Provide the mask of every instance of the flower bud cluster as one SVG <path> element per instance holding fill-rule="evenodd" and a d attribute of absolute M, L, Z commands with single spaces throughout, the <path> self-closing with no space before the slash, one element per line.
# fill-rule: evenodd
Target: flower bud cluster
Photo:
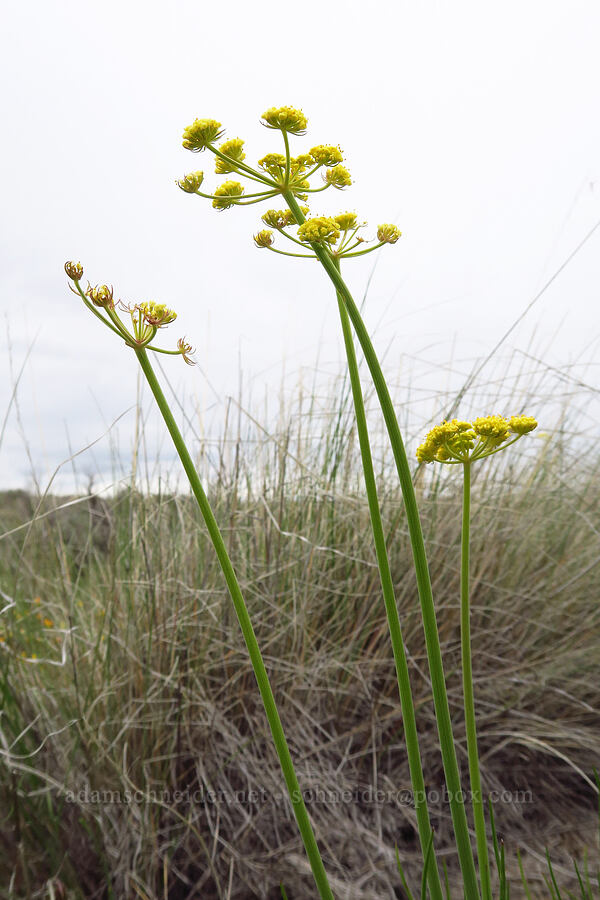
<path fill-rule="evenodd" d="M 343 165 L 337 165 L 332 168 L 327 169 L 324 176 L 326 183 L 338 189 L 342 189 L 352 184 L 352 180 L 349 171 Z"/>
<path fill-rule="evenodd" d="M 105 284 L 93 287 L 89 286 L 86 295 L 95 306 L 103 308 L 114 309 L 113 288 Z"/>
<path fill-rule="evenodd" d="M 177 316 L 175 312 L 164 305 L 151 301 L 138 304 L 138 309 L 147 323 L 152 326 L 161 327 L 174 321 Z"/>
<path fill-rule="evenodd" d="M 270 108 L 262 114 L 262 118 L 266 127 L 274 129 L 278 129 L 296 135 L 304 134 L 307 127 L 307 121 L 306 117 L 301 110 L 294 108 L 285 106 L 277 108 Z"/>
<path fill-rule="evenodd" d="M 472 423 L 455 419 L 443 422 L 432 429 L 427 435 L 424 443 L 417 448 L 416 457 L 420 463 L 438 462 L 467 462 L 487 456 L 494 452 L 512 437 L 511 443 L 537 427 L 537 422 L 532 416 L 514 416 L 509 419 L 496 415 L 491 415 L 475 419 Z"/>
<path fill-rule="evenodd" d="M 227 209 L 234 205 L 244 192 L 244 187 L 238 182 L 231 180 L 227 180 L 214 190 L 214 194 L 213 207 L 217 209 Z"/>
<path fill-rule="evenodd" d="M 331 245 L 336 243 L 340 236 L 340 229 L 335 219 L 331 217 L 323 216 L 319 216 L 308 219 L 298 227 L 298 237 L 300 241 L 307 243 L 327 244 Z"/>
<path fill-rule="evenodd" d="M 213 119 L 196 119 L 190 126 L 186 127 L 183 133 L 183 147 L 194 152 L 199 152 L 204 150 L 210 144 L 222 136 L 221 124 Z"/>
<path fill-rule="evenodd" d="M 378 226 L 377 235 L 379 242 L 384 243 L 395 244 L 401 236 L 400 230 L 394 224 L 383 224 Z"/>
<path fill-rule="evenodd" d="M 263 222 L 268 226 L 274 228 L 279 229 L 298 224 L 293 213 L 289 208 L 285 210 L 269 210 L 261 217 Z M 309 210 L 307 206 L 300 207 L 303 214 L 306 215 Z"/>
<path fill-rule="evenodd" d="M 181 179 L 176 182 L 183 191 L 187 193 L 194 193 L 198 191 L 202 184 L 204 176 L 203 171 L 197 171 L 192 173 L 187 174 Z"/>
<path fill-rule="evenodd" d="M 231 163 L 218 156 L 216 158 L 215 172 L 218 174 L 227 174 L 237 171 L 235 163 L 244 161 L 246 155 L 243 151 L 244 140 L 238 138 L 234 138 L 226 141 L 218 148 L 219 152 L 229 157 L 232 161 Z"/>
<path fill-rule="evenodd" d="M 151 346 L 158 329 L 171 323 L 177 318 L 176 312 L 165 305 L 154 301 L 147 301 L 129 305 L 120 300 L 115 303 L 113 287 L 105 284 L 90 286 L 84 292 L 79 283 L 83 274 L 82 264 L 69 261 L 65 265 L 65 272 L 76 284 L 70 289 L 83 300 L 86 306 L 114 332 L 122 338 L 128 346 L 138 350 L 147 348 L 154 351 L 181 356 L 190 365 L 194 364 L 190 357 L 193 352 L 191 345 L 182 338 L 177 343 L 177 350 L 166 350 Z M 121 313 L 127 313 L 131 324 L 126 323 Z M 100 312 L 93 308 L 98 307 Z"/>
<path fill-rule="evenodd" d="M 259 159 L 255 169 L 245 162 L 244 141 L 238 137 L 226 140 L 217 147 L 214 142 L 223 135 L 221 123 L 213 119 L 197 119 L 184 130 L 183 147 L 196 152 L 207 148 L 216 154 L 215 172 L 220 175 L 234 174 L 252 181 L 252 190 L 246 193 L 243 184 L 236 180 L 226 180 L 210 193 L 202 193 L 203 173 L 199 171 L 188 174 L 177 183 L 182 190 L 211 200 L 213 208 L 223 210 L 237 205 L 244 206 L 279 197 L 296 209 L 292 198 L 306 204 L 310 194 L 332 187 L 341 191 L 352 184 L 351 174 L 343 164 L 343 153 L 339 146 L 331 144 L 317 144 L 307 152 L 291 156 L 289 136 L 305 134 L 308 121 L 301 109 L 285 106 L 268 108 L 262 115 L 262 122 L 267 128 L 282 131 L 285 153 L 271 151 Z M 272 248 L 274 236 L 270 229 L 274 229 L 296 243 L 322 245 L 338 258 L 363 255 L 385 244 L 395 244 L 401 236 L 399 229 L 393 224 L 379 224 L 377 231 L 378 242 L 364 248 L 365 239 L 357 233 L 367 223 L 359 222 L 356 213 L 347 212 L 332 216 L 314 216 L 306 221 L 289 209 L 269 209 L 261 218 L 266 227 L 254 236 L 256 247 Z M 310 178 L 322 167 L 324 186 L 311 188 Z M 299 226 L 296 238 L 284 230 L 291 226 Z M 302 218 L 308 214 L 308 206 L 301 206 Z M 311 254 L 295 252 L 287 255 L 306 256 Z"/>
<path fill-rule="evenodd" d="M 80 262 L 67 261 L 64 267 L 65 271 L 69 278 L 75 281 L 80 281 L 83 276 L 83 267 Z"/>

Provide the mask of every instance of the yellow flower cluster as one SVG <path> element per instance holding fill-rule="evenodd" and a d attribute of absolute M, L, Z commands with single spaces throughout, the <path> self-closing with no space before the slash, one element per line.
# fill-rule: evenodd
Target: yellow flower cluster
<path fill-rule="evenodd" d="M 300 174 L 313 165 L 313 158 L 308 154 L 301 154 L 296 157 L 292 157 L 290 163 L 291 163 L 290 168 L 292 174 Z"/>
<path fill-rule="evenodd" d="M 286 162 L 286 158 L 283 154 L 277 153 L 269 153 L 258 161 L 258 166 L 276 178 L 285 170 Z"/>
<path fill-rule="evenodd" d="M 328 184 L 338 189 L 342 189 L 352 184 L 352 180 L 349 172 L 343 165 L 337 165 L 332 168 L 329 168 L 325 174 L 325 179 Z"/>
<path fill-rule="evenodd" d="M 508 421 L 509 427 L 512 432 L 519 435 L 523 435 L 530 432 L 536 428 L 538 424 L 534 417 L 521 415 L 511 417 Z"/>
<path fill-rule="evenodd" d="M 416 454 L 419 462 L 445 461 L 450 456 L 454 456 L 472 448 L 476 438 L 471 423 L 454 419 L 450 422 L 446 421 L 436 426 L 427 434 L 425 442 L 418 448 Z"/>
<path fill-rule="evenodd" d="M 473 423 L 473 427 L 476 433 L 481 436 L 499 442 L 507 439 L 510 433 L 508 422 L 503 416 L 496 415 L 477 418 Z"/>
<path fill-rule="evenodd" d="M 335 220 L 341 231 L 347 231 L 359 227 L 357 220 L 357 213 L 346 212 L 335 216 Z"/>
<path fill-rule="evenodd" d="M 224 182 L 214 190 L 214 197 L 212 206 L 217 209 L 226 209 L 232 207 L 242 195 L 244 191 L 244 187 L 238 182 L 229 180 Z"/>
<path fill-rule="evenodd" d="M 286 106 L 277 108 L 270 108 L 262 114 L 262 118 L 266 127 L 278 129 L 297 135 L 305 133 L 307 125 L 307 119 L 301 110 L 291 107 Z"/>
<path fill-rule="evenodd" d="M 138 308 L 146 322 L 152 326 L 160 327 L 168 324 L 175 320 L 177 314 L 172 310 L 166 307 L 166 305 L 157 303 L 152 301 L 140 303 Z"/>
<path fill-rule="evenodd" d="M 473 423 L 456 419 L 436 425 L 427 435 L 424 443 L 417 448 L 416 455 L 419 462 L 426 463 L 435 461 L 444 462 L 465 462 L 489 456 L 514 434 L 513 442 L 523 435 L 537 428 L 537 421 L 531 416 L 514 416 L 509 419 L 496 415 L 476 418 Z"/>
<path fill-rule="evenodd" d="M 182 179 L 176 182 L 183 191 L 189 193 L 194 193 L 199 189 L 202 184 L 204 176 L 202 170 L 184 175 Z"/>
<path fill-rule="evenodd" d="M 184 129 L 183 136 L 183 147 L 194 152 L 198 152 L 202 151 L 210 144 L 222 136 L 221 124 L 213 119 L 196 119 L 192 124 Z"/>
<path fill-rule="evenodd" d="M 272 228 L 280 229 L 298 224 L 291 210 L 276 210 L 270 209 L 262 217 L 262 221 L 268 226 Z M 309 210 L 307 206 L 301 206 L 300 209 L 305 216 Z"/>
<path fill-rule="evenodd" d="M 314 147 L 310 151 L 310 156 L 316 164 L 324 165 L 329 167 L 337 165 L 343 161 L 343 156 L 339 147 L 331 145 L 319 145 Z"/>
<path fill-rule="evenodd" d="M 91 300 L 94 305 L 101 307 L 112 309 L 114 308 L 113 293 L 113 288 L 106 285 L 99 285 L 95 287 L 90 286 L 86 292 L 86 296 Z"/>
<path fill-rule="evenodd" d="M 268 230 L 262 230 L 255 235 L 254 234 L 254 239 L 255 243 L 258 248 L 263 248 L 270 247 L 273 243 L 274 239 L 272 231 Z"/>
<path fill-rule="evenodd" d="M 298 237 L 302 242 L 311 243 L 326 243 L 331 245 L 336 243 L 340 236 L 340 229 L 335 219 L 331 217 L 321 216 L 308 219 L 298 228 Z"/>
<path fill-rule="evenodd" d="M 394 224 L 383 224 L 378 226 L 377 233 L 377 237 L 380 242 L 392 244 L 396 243 L 401 236 L 400 230 Z"/>
<path fill-rule="evenodd" d="M 64 266 L 66 273 L 70 279 L 76 281 L 80 281 L 83 276 L 84 271 L 82 266 L 80 262 L 75 263 L 71 261 L 67 261 Z"/>
<path fill-rule="evenodd" d="M 229 157 L 236 162 L 242 162 L 246 155 L 243 151 L 244 140 L 238 138 L 226 140 L 218 149 L 221 153 Z M 217 156 L 215 170 L 217 174 L 226 174 L 236 171 L 235 163 L 231 163 L 222 159 Z"/>

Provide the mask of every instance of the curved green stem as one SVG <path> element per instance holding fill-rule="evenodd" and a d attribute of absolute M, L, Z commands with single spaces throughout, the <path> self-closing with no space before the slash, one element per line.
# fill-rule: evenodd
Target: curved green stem
<path fill-rule="evenodd" d="M 343 300 L 367 362 L 380 403 L 397 469 L 405 505 L 422 616 L 440 745 L 459 859 L 464 882 L 465 896 L 470 900 L 476 900 L 480 897 L 455 748 L 433 597 L 421 526 L 411 474 L 397 419 L 387 384 L 364 322 L 349 290 L 328 251 L 319 244 L 313 244 L 313 249 Z M 304 221 L 300 208 L 290 191 L 285 191 L 284 198 L 299 223 Z"/>
<path fill-rule="evenodd" d="M 219 528 L 189 453 L 145 351 L 136 349 L 138 360 L 158 405 L 177 451 L 199 506 L 227 584 L 250 657 L 294 812 L 320 895 L 323 900 L 334 900 L 295 772 L 266 670 L 238 581 Z"/>
<path fill-rule="evenodd" d="M 482 894 L 483 900 L 491 900 L 491 881 L 483 800 L 478 756 L 471 651 L 469 588 L 470 499 L 471 469 L 471 462 L 464 462 L 463 506 L 461 540 L 461 652 L 465 717 L 469 769 L 471 793 Z"/>
<path fill-rule="evenodd" d="M 442 900 L 442 890 L 439 873 L 431 840 L 432 832 L 429 816 L 419 745 L 417 727 L 406 654 L 397 607 L 378 498 L 363 397 L 355 349 L 348 314 L 341 295 L 337 293 L 338 304 L 352 390 L 363 469 L 374 541 L 397 676 L 407 751 L 422 855 L 425 860 L 428 856 L 427 879 L 433 900 Z"/>
<path fill-rule="evenodd" d="M 208 143 L 206 147 L 218 157 L 228 163 L 234 163 L 240 174 L 245 174 L 253 177 L 269 186 L 278 188 L 278 184 L 272 179 L 249 166 L 243 162 L 232 158 L 224 154 L 212 143 Z"/>

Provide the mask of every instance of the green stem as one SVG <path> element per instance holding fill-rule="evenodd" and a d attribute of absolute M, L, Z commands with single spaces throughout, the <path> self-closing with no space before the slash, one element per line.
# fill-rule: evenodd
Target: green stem
<path fill-rule="evenodd" d="M 482 894 L 484 900 L 491 900 L 491 881 L 480 773 L 477 742 L 472 666 L 470 624 L 469 578 L 470 508 L 471 463 L 467 460 L 464 465 L 463 507 L 461 541 L 461 650 L 465 720 L 471 793 Z"/>
<path fill-rule="evenodd" d="M 412 478 L 393 404 L 380 364 L 361 316 L 349 290 L 328 251 L 319 244 L 313 244 L 313 249 L 343 300 L 360 343 L 375 386 L 388 432 L 404 500 L 418 587 L 440 745 L 457 847 L 467 900 L 479 900 L 480 896 L 468 827 L 452 730 L 437 624 L 423 537 Z M 290 191 L 285 191 L 284 198 L 299 223 L 304 221 L 300 208 Z"/>
<path fill-rule="evenodd" d="M 144 349 L 135 351 L 142 369 L 158 405 L 177 451 L 199 506 L 225 578 L 249 654 L 294 812 L 319 893 L 323 900 L 333 900 L 333 896 L 301 793 L 269 680 L 251 622 L 234 569 L 226 549 L 223 538 L 189 453 Z"/>
<path fill-rule="evenodd" d="M 417 728 L 407 660 L 398 613 L 378 498 L 363 397 L 355 349 L 348 314 L 342 298 L 338 292 L 337 297 L 354 403 L 355 413 L 373 536 L 396 669 L 409 766 L 423 860 L 429 853 L 428 878 L 431 897 L 435 900 L 442 900 L 442 891 L 438 868 L 431 842 L 432 830 L 429 817 L 419 745 Z"/>

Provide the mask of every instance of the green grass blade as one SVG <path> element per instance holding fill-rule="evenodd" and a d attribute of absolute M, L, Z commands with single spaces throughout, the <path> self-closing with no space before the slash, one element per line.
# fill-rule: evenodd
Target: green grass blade
<path fill-rule="evenodd" d="M 519 850 L 517 848 L 517 856 L 521 879 L 527 900 L 532 900 L 531 894 L 527 880 L 524 871 L 521 855 Z"/>
<path fill-rule="evenodd" d="M 415 900 L 414 896 L 411 891 L 408 885 L 403 868 L 400 861 L 399 852 L 397 845 L 395 849 L 396 853 L 396 860 L 398 869 L 401 879 L 403 887 L 408 897 L 408 900 Z"/>

